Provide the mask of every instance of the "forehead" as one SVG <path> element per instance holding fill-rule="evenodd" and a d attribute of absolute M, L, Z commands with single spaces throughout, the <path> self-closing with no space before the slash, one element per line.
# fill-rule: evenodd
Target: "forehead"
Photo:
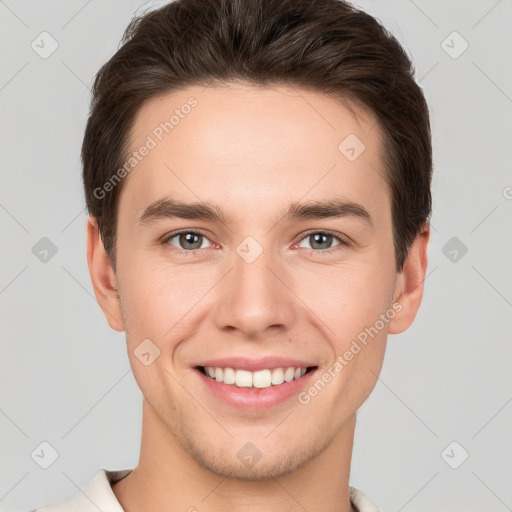
<path fill-rule="evenodd" d="M 138 112 L 129 139 L 129 152 L 139 152 L 137 163 L 128 174 L 121 195 L 129 200 L 133 210 L 138 210 L 167 193 L 193 201 L 222 197 L 224 203 L 240 206 L 250 201 L 256 206 L 263 202 L 281 204 L 287 195 L 294 200 L 304 197 L 314 199 L 335 193 L 357 201 L 370 201 L 387 190 L 382 163 L 381 131 L 373 115 L 354 106 L 348 108 L 346 104 L 320 93 L 288 86 L 270 87 L 254 87 L 242 85 L 225 85 L 216 87 L 193 86 L 151 99 Z"/>

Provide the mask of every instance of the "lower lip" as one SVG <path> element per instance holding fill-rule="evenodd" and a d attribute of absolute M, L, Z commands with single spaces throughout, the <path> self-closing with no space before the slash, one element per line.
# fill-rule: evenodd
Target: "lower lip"
<path fill-rule="evenodd" d="M 267 409 L 282 403 L 296 395 L 310 383 L 312 377 L 315 373 L 316 369 L 310 371 L 300 378 L 295 380 L 278 385 L 272 385 L 267 388 L 255 388 L 239 387 L 218 382 L 212 378 L 203 374 L 201 370 L 197 369 L 195 370 L 208 388 L 215 396 L 234 407 L 247 410 L 262 410 Z"/>

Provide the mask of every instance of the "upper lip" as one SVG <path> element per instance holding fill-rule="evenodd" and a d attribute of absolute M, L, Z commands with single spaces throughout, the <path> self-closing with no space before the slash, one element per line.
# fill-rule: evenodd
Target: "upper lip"
<path fill-rule="evenodd" d="M 290 358 L 286 358 L 274 356 L 262 357 L 264 358 L 254 359 L 243 357 L 231 357 L 211 359 L 200 362 L 196 366 L 208 367 L 231 368 L 245 370 L 253 372 L 265 369 L 295 367 L 308 368 L 316 365 L 306 361 Z"/>

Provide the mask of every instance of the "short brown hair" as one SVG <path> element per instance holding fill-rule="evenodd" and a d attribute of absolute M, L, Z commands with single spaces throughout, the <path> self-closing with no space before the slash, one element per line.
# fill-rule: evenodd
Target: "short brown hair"
<path fill-rule="evenodd" d="M 176 0 L 160 8 L 133 19 L 125 31 L 120 48 L 100 69 L 94 81 L 91 108 L 82 146 L 83 180 L 88 212 L 97 219 L 105 249 L 115 270 L 118 199 L 122 183 L 101 195 L 97 192 L 123 164 L 136 114 L 148 99 L 191 85 L 208 85 L 240 81 L 255 85 L 288 84 L 327 94 L 363 107 L 375 115 L 382 129 L 386 178 L 391 191 L 394 245 L 397 271 L 401 270 L 411 244 L 421 228 L 429 219 L 431 208 L 432 149 L 428 107 L 421 89 L 415 81 L 413 64 L 397 40 L 373 17 L 342 0 Z"/>

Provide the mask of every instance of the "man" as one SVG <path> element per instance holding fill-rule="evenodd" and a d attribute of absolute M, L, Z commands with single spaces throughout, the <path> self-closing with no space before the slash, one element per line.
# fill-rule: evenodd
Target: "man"
<path fill-rule="evenodd" d="M 130 23 L 120 48 L 98 73 L 82 150 L 84 188 L 90 215 L 87 226 L 88 263 L 95 294 L 111 328 L 125 332 L 131 368 L 144 397 L 140 461 L 133 470 L 101 470 L 74 499 L 38 509 L 42 512 L 71 510 L 80 511 L 296 511 L 367 512 L 379 510 L 363 492 L 348 485 L 357 410 L 373 390 L 384 358 L 387 335 L 402 332 L 412 324 L 421 301 L 427 262 L 432 161 L 428 106 L 413 77 L 412 65 L 397 41 L 372 17 L 339 0 L 177 0 Z"/>

